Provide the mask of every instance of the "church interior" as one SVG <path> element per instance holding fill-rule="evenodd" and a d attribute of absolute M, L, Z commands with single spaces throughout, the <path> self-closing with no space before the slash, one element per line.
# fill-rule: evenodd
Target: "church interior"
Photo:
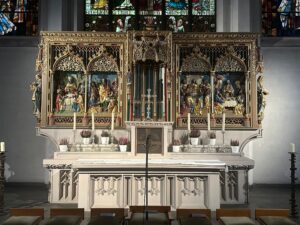
<path fill-rule="evenodd" d="M 115 1 L 103 0 L 2 0 L 0 4 L 0 182 L 0 224 L 17 224 L 21 221 L 27 224 L 200 224 L 299 224 L 299 191 L 300 165 L 298 152 L 300 127 L 299 116 L 300 103 L 294 99 L 300 92 L 297 86 L 300 82 L 299 70 L 300 46 L 300 0 L 119 0 Z"/>

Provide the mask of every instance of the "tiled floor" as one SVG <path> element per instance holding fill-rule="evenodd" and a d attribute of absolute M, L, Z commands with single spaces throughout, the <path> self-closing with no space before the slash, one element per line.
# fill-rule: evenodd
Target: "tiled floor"
<path fill-rule="evenodd" d="M 59 205 L 49 204 L 47 200 L 48 191 L 45 185 L 30 184 L 26 184 L 20 183 L 21 184 L 7 185 L 5 188 L 5 199 L 4 212 L 0 216 L 0 222 L 3 222 L 8 216 L 8 209 L 14 207 L 44 207 L 46 211 L 46 219 L 49 214 L 49 208 L 54 207 L 76 207 L 76 205 Z M 249 201 L 249 205 L 222 205 L 221 208 L 243 207 L 247 207 L 252 209 L 259 208 L 289 208 L 290 190 L 289 185 L 254 185 L 250 190 Z M 300 186 L 298 186 L 296 190 L 296 199 L 298 204 L 300 204 Z M 214 224 L 217 224 L 214 218 L 214 212 L 213 214 L 213 220 Z M 300 206 L 298 206 L 297 210 L 300 215 Z M 83 224 L 87 223 L 88 220 L 87 218 Z M 300 218 L 296 222 L 300 223 Z"/>

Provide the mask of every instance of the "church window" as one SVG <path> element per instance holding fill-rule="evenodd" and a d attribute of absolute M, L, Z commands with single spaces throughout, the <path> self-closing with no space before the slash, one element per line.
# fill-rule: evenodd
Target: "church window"
<path fill-rule="evenodd" d="M 103 0 L 85 0 L 85 31 L 106 31 L 125 32 L 128 30 L 170 30 L 174 32 L 184 32 L 188 31 L 205 32 L 216 32 L 216 0 L 133 0 L 119 0 L 115 1 Z"/>
<path fill-rule="evenodd" d="M 265 36 L 300 36 L 300 0 L 262 0 L 262 34 Z"/>
<path fill-rule="evenodd" d="M 0 35 L 8 35 L 29 36 L 33 36 L 38 34 L 38 0 L 0 0 Z"/>

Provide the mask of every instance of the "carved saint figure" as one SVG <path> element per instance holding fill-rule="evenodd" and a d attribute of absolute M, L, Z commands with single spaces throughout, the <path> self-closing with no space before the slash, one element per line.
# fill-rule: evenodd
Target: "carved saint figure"
<path fill-rule="evenodd" d="M 231 100 L 231 99 L 234 95 L 234 89 L 230 81 L 231 80 L 226 80 L 228 81 L 224 84 L 223 89 L 223 95 L 226 99 L 227 100 Z"/>
<path fill-rule="evenodd" d="M 64 98 L 62 89 L 58 88 L 60 89 L 57 89 L 57 94 L 55 102 L 56 106 L 56 110 L 54 111 L 58 112 L 61 112 L 65 110 L 64 103 Z"/>
<path fill-rule="evenodd" d="M 65 94 L 64 99 L 65 110 L 68 111 L 74 111 L 74 102 L 76 102 L 76 98 L 75 93 L 77 90 L 76 81 L 75 83 L 75 78 L 72 76 L 68 76 L 68 81 L 66 85 L 65 86 L 64 90 Z"/>
<path fill-rule="evenodd" d="M 99 89 L 100 103 L 104 103 L 104 102 L 108 101 L 108 98 L 110 94 L 110 90 L 111 92 L 107 79 L 102 79 L 102 83 L 99 85 Z"/>
<path fill-rule="evenodd" d="M 33 114 L 38 115 L 40 114 L 41 110 L 41 102 L 42 84 L 41 75 L 39 74 L 38 73 L 35 77 L 35 81 L 31 83 L 30 88 L 32 92 L 33 111 Z"/>
<path fill-rule="evenodd" d="M 258 77 L 257 82 L 257 98 L 258 108 L 257 106 L 258 112 L 258 116 L 260 121 L 263 120 L 264 116 L 264 110 L 266 106 L 266 95 L 270 94 L 269 93 L 268 90 L 263 87 L 263 77 L 262 75 Z"/>

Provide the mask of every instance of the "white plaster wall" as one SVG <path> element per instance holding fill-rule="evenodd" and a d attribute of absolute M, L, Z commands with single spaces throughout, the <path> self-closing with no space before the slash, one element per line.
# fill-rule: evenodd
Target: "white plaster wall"
<path fill-rule="evenodd" d="M 35 59 L 37 52 L 37 47 L 0 47 L 0 107 L 0 140 L 6 142 L 6 161 L 5 165 L 6 169 L 5 174 L 8 182 L 44 182 L 47 177 L 42 166 L 42 161 L 46 156 L 46 149 L 49 145 L 46 139 L 36 136 L 35 129 L 35 120 L 32 114 L 32 105 L 31 94 L 29 86 L 33 79 L 35 74 Z"/>
<path fill-rule="evenodd" d="M 270 93 L 267 99 L 267 107 L 265 113 L 265 118 L 263 121 L 263 138 L 253 142 L 253 153 L 255 161 L 254 178 L 254 183 L 290 183 L 290 165 L 288 152 L 290 149 L 289 142 L 295 142 L 297 151 L 300 153 L 300 117 L 299 119 L 300 102 L 299 98 L 300 94 L 299 84 L 300 84 L 299 64 L 300 52 L 300 47 L 263 47 L 262 50 L 264 58 L 265 72 L 265 76 L 264 83 L 266 88 Z M 298 167 L 297 175 L 300 179 L 300 156 L 298 153 L 297 167 Z"/>

